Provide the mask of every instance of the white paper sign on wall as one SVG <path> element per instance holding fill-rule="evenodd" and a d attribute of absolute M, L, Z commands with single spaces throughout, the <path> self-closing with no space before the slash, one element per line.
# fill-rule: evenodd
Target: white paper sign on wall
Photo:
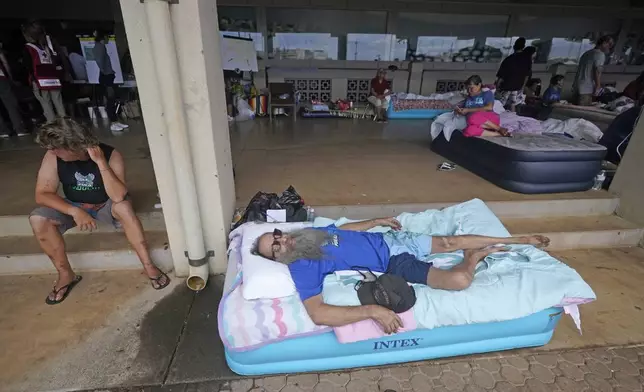
<path fill-rule="evenodd" d="M 79 39 L 83 55 L 86 61 L 86 68 L 89 84 L 99 84 L 99 69 L 94 57 L 93 50 L 95 43 L 94 37 L 79 37 Z M 123 83 L 123 76 L 121 68 L 116 45 L 115 36 L 111 35 L 108 39 L 106 46 L 107 52 L 109 56 L 112 67 L 115 73 L 115 78 L 114 83 L 118 84 Z"/>

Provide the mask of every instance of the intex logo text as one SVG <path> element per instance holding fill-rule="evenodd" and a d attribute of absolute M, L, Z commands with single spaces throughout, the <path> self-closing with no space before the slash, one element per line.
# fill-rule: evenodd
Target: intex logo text
<path fill-rule="evenodd" d="M 419 346 L 419 342 L 423 339 L 421 338 L 413 338 L 409 339 L 400 339 L 394 340 L 380 341 L 374 342 L 373 350 L 378 350 L 392 348 L 408 347 L 415 346 Z"/>

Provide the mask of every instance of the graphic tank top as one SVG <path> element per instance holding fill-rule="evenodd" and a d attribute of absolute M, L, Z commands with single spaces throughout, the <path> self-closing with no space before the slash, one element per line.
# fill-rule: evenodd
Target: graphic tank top
<path fill-rule="evenodd" d="M 109 198 L 105 189 L 99 167 L 95 162 L 88 158 L 88 160 L 66 161 L 57 158 L 57 168 L 59 179 L 61 183 L 65 197 L 72 202 L 94 204 L 101 204 L 107 202 Z M 108 145 L 102 143 L 98 145 L 102 150 L 108 163 L 114 148 Z"/>

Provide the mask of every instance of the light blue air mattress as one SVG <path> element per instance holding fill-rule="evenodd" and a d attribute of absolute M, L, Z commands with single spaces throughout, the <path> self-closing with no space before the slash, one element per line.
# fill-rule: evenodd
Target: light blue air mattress
<path fill-rule="evenodd" d="M 236 352 L 226 350 L 226 360 L 231 370 L 241 375 L 258 375 L 322 371 L 383 365 L 471 354 L 545 345 L 549 342 L 562 313 L 562 308 L 551 308 L 522 318 L 499 322 L 442 327 L 429 330 L 421 329 L 381 338 L 346 344 L 339 343 L 332 331 L 312 336 L 300 337 L 273 343 L 252 351 Z"/>
<path fill-rule="evenodd" d="M 242 227 L 231 233 L 224 295 L 218 314 L 220 335 L 225 346 L 227 362 L 234 372 L 244 375 L 254 375 L 322 371 L 390 364 L 543 345 L 549 342 L 562 312 L 561 306 L 574 306 L 594 300 L 596 295 L 576 272 L 542 251 L 523 245 L 512 245 L 511 251 L 491 256 L 478 266 L 474 283 L 468 290 L 457 292 L 438 291 L 422 285 L 414 286 L 418 300 L 413 314 L 419 328 L 412 331 L 353 343 L 340 343 L 330 328 L 313 325 L 297 295 L 280 298 L 245 300 L 242 295 L 241 246 Z M 404 213 L 397 216 L 405 231 L 430 235 L 478 234 L 501 237 L 510 236 L 501 222 L 483 202 L 476 199 L 440 210 L 430 210 L 415 214 Z M 330 282 L 336 275 L 328 275 L 325 283 L 324 302 L 341 306 L 358 305 L 353 285 L 348 293 Z M 319 217 L 314 221 L 314 226 L 340 225 L 350 220 L 343 218 L 337 221 Z M 438 268 L 439 259 L 448 259 L 450 254 L 437 254 L 432 260 Z"/>
<path fill-rule="evenodd" d="M 450 109 L 412 109 L 396 111 L 393 110 L 393 105 L 390 104 L 386 114 L 389 119 L 433 119 L 446 112 L 450 112 Z"/>

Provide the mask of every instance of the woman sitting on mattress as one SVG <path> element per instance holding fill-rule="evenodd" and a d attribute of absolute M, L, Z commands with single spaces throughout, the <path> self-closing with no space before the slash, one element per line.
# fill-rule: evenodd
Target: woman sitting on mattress
<path fill-rule="evenodd" d="M 492 136 L 510 136 L 509 132 L 504 128 L 500 127 L 500 118 L 498 114 L 493 111 L 494 101 L 494 94 L 490 91 L 482 91 L 482 79 L 477 75 L 473 75 L 466 80 L 466 84 L 468 93 L 468 97 L 455 108 L 456 113 L 467 117 L 467 126 L 463 131 L 464 136 L 469 137 Z"/>

